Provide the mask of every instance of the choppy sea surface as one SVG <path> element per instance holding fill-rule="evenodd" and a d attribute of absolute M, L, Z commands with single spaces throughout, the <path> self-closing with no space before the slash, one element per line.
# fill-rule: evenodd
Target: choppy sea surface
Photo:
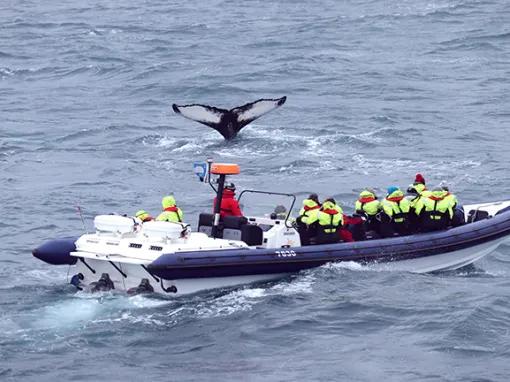
<path fill-rule="evenodd" d="M 464 203 L 509 199 L 510 59 L 510 3 L 504 0 L 301 1 L 44 1 L 5 0 L 0 3 L 0 204 L 3 214 L 0 224 L 0 381 L 106 380 L 199 381 L 509 381 L 510 373 L 510 246 L 503 246 L 471 268 L 454 272 L 422 275 L 396 272 L 379 272 L 353 264 L 324 266 L 274 282 L 206 292 L 179 298 L 77 293 L 66 284 L 67 269 L 47 265 L 31 257 L 31 249 L 47 239 L 80 234 L 84 231 L 75 207 L 80 204 L 89 228 L 94 214 L 115 212 L 131 214 L 142 207 L 156 215 L 162 195 L 173 191 L 189 222 L 195 225 L 199 212 L 211 209 L 211 189 L 195 181 L 191 162 L 206 158 L 239 163 L 243 171 L 235 181 L 238 187 L 298 193 L 298 199 L 312 191 L 335 198 L 349 211 L 361 187 L 371 186 L 381 191 L 390 184 L 409 185 L 417 171 L 423 173 L 430 185 L 446 182 Z M 260 98 L 288 96 L 287 104 L 246 127 L 236 139 L 227 143 L 215 131 L 173 114 L 170 105 L 196 102 L 229 108 Z"/>

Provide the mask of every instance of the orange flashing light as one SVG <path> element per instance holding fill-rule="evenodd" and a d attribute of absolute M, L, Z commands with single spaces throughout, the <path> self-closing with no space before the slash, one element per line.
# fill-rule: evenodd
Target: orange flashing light
<path fill-rule="evenodd" d="M 217 175 L 235 175 L 240 173 L 240 169 L 239 165 L 235 164 L 227 163 L 213 163 L 211 166 L 211 173 Z"/>

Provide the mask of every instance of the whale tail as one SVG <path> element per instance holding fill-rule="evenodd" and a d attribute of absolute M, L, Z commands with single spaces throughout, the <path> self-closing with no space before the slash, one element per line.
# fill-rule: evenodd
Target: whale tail
<path fill-rule="evenodd" d="M 206 125 L 218 131 L 225 139 L 229 140 L 235 137 L 242 128 L 261 116 L 275 109 L 284 104 L 286 100 L 285 96 L 277 99 L 260 99 L 250 103 L 228 110 L 200 104 L 180 105 L 173 104 L 172 107 L 175 113 L 180 114 L 184 117 Z"/>

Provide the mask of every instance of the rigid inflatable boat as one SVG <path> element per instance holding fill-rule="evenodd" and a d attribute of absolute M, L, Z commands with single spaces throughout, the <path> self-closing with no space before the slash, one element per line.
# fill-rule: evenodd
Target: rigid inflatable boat
<path fill-rule="evenodd" d="M 291 197 L 292 203 L 285 218 L 272 217 L 227 217 L 220 219 L 220 207 L 225 176 L 240 173 L 237 165 L 214 164 L 210 162 L 204 167 L 205 177 L 211 185 L 210 175 L 218 175 L 215 214 L 200 214 L 197 232 L 193 232 L 188 224 L 154 221 L 143 223 L 135 218 L 116 215 L 99 215 L 94 220 L 95 232 L 76 237 L 48 241 L 32 251 L 35 257 L 50 264 L 71 266 L 69 282 L 80 289 L 97 290 L 126 290 L 131 293 L 154 292 L 176 295 L 192 293 L 202 290 L 280 278 L 284 275 L 319 266 L 329 262 L 355 262 L 391 270 L 400 270 L 419 273 L 457 269 L 472 263 L 493 251 L 503 242 L 510 238 L 510 201 L 464 205 L 467 224 L 446 230 L 405 236 L 355 242 L 301 246 L 299 234 L 288 221 L 296 197 L 291 194 L 269 193 Z M 265 193 L 245 190 L 240 195 L 239 200 L 247 192 Z"/>

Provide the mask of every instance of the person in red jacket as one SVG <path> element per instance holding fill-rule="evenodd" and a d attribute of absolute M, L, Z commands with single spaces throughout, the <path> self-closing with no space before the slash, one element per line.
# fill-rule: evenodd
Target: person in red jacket
<path fill-rule="evenodd" d="M 238 202 L 235 198 L 235 191 L 236 189 L 234 183 L 227 183 L 224 187 L 223 195 L 221 203 L 220 212 L 220 217 L 231 216 L 244 216 L 239 206 Z M 214 212 L 214 207 L 216 203 L 216 197 L 213 203 L 213 210 Z"/>

